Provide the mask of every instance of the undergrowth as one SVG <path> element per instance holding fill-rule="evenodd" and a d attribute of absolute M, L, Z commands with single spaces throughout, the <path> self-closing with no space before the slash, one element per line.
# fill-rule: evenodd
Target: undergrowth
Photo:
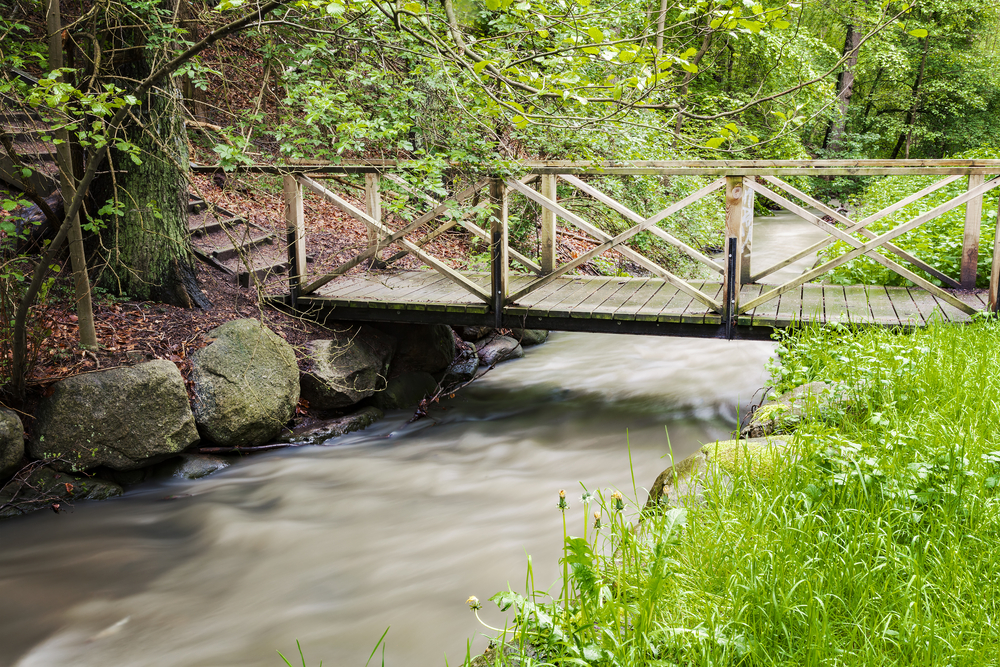
<path fill-rule="evenodd" d="M 816 379 L 850 387 L 847 409 L 799 425 L 783 464 L 770 476 L 737 469 L 727 487 L 708 488 L 703 503 L 639 510 L 635 503 L 624 509 L 605 491 L 561 510 L 575 526 L 581 509 L 586 517 L 585 529 L 564 531 L 564 583 L 552 597 L 534 587 L 530 567 L 524 593 L 504 591 L 491 598 L 501 608 L 515 612 L 510 628 L 496 629 L 495 644 L 509 649 L 489 652 L 478 664 L 626 666 L 651 665 L 851 665 L 979 665 L 1000 663 L 1000 576 L 1000 376 L 1000 323 L 991 318 L 966 326 L 937 325 L 906 335 L 883 330 L 808 329 L 781 339 L 770 379 L 778 392 Z"/>

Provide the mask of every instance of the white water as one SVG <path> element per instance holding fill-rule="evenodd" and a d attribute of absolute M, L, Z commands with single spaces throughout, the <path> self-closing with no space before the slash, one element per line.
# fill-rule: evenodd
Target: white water
<path fill-rule="evenodd" d="M 275 650 L 295 654 L 295 639 L 301 640 L 309 665 L 362 666 L 387 626 L 385 664 L 394 667 L 423 667 L 460 663 L 470 637 L 474 655 L 486 647 L 483 631 L 464 602 L 470 594 L 483 600 L 509 585 L 523 591 L 527 553 L 533 557 L 536 585 L 556 582 L 561 525 L 556 503 L 559 488 L 569 489 L 572 516 L 580 523 L 580 481 L 590 489 L 615 487 L 644 503 L 645 490 L 669 463 L 666 427 L 676 459 L 692 454 L 700 444 L 727 437 L 736 424 L 737 406 L 748 405 L 766 378 L 764 366 L 774 347 L 770 343 L 586 334 L 554 333 L 545 345 L 529 349 L 525 359 L 504 364 L 423 421 L 407 425 L 408 414 L 396 413 L 365 431 L 336 441 L 336 446 L 289 449 L 249 458 L 208 479 L 140 487 L 119 500 L 79 504 L 71 514 L 39 513 L 0 523 L 0 665 L 23 667 L 282 666 Z M 504 617 L 486 602 L 483 620 L 502 625 Z"/>

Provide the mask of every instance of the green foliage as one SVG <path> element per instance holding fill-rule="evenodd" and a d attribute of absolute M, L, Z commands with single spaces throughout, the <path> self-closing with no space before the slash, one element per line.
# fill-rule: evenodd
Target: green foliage
<path fill-rule="evenodd" d="M 898 237 L 892 242 L 935 268 L 956 279 L 960 272 L 965 219 L 965 206 L 960 206 Z M 858 218 L 865 218 L 939 181 L 941 176 L 891 176 L 874 179 L 861 196 L 864 205 L 858 212 Z M 863 256 L 837 267 L 828 276 L 829 280 L 837 284 L 870 284 L 903 285 L 909 282 L 869 257 Z M 954 182 L 867 227 L 875 232 L 885 232 L 964 193 L 967 188 L 967 179 L 961 178 Z M 987 195 L 984 199 L 977 276 L 977 287 L 988 287 L 997 211 Z M 979 149 L 956 157 L 972 159 L 1000 159 L 1000 149 Z M 851 249 L 846 244 L 838 241 L 821 252 L 824 258 L 831 259 Z M 921 275 L 940 286 L 940 281 L 916 270 Z M 894 255 L 879 249 L 880 253 L 898 260 Z"/>
<path fill-rule="evenodd" d="M 1000 445 L 997 367 L 1000 363 L 1000 321 L 989 317 L 967 326 L 937 325 L 907 336 L 880 329 L 810 329 L 782 338 L 770 381 L 779 391 L 814 379 L 849 386 L 851 409 L 839 413 L 836 424 L 807 418 L 801 422 L 777 475 L 756 476 L 750 468 L 733 470 L 728 485 L 707 484 L 703 502 L 646 512 L 638 525 L 616 519 L 601 527 L 599 538 L 567 538 L 564 559 L 571 566 L 569 600 L 547 603 L 540 594 L 500 593 L 494 601 L 517 612 L 506 639 L 534 658 L 524 664 L 613 666 L 652 665 L 977 665 L 1000 652 L 1000 641 L 992 622 L 1000 609 L 1000 584 L 994 574 L 1000 564 Z"/>

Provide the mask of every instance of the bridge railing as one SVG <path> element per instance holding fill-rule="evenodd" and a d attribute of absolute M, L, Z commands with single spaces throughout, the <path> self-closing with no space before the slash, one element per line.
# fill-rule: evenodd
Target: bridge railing
<path fill-rule="evenodd" d="M 975 287 L 984 196 L 1000 185 L 1000 160 L 898 160 L 818 161 L 696 161 L 609 163 L 575 162 L 524 162 L 525 177 L 519 178 L 484 177 L 441 201 L 413 189 L 398 174 L 408 167 L 403 162 L 360 163 L 306 167 L 284 176 L 292 300 L 310 294 L 393 245 L 400 250 L 382 261 L 390 263 L 410 253 L 491 307 L 499 322 L 504 308 L 612 249 L 654 276 L 658 276 L 729 321 L 857 257 L 866 256 L 966 313 L 976 309 L 895 259 L 902 261 L 952 289 Z M 790 176 L 874 176 L 879 175 L 941 175 L 942 179 L 864 219 L 855 220 L 803 192 L 784 180 Z M 314 193 L 368 226 L 368 247 L 326 274 L 309 277 L 306 270 L 303 188 Z M 766 268 L 751 273 L 754 197 L 759 195 L 825 231 L 830 236 Z M 634 211 L 593 185 L 591 176 L 675 175 L 713 177 L 709 184 L 648 217 Z M 894 244 L 895 239 L 960 206 L 966 206 L 960 275 L 953 277 Z M 687 207 L 719 191 L 725 191 L 726 260 L 721 262 L 676 237 L 664 222 Z M 457 225 L 489 244 L 490 283 L 488 288 L 429 252 L 425 246 Z M 709 294 L 626 244 L 641 231 L 651 233 L 719 276 L 723 289 Z M 514 193 L 539 206 L 539 257 L 530 257 L 510 246 L 508 200 Z M 634 224 L 615 236 L 559 203 L 555 185 L 560 181 Z M 759 295 L 740 303 L 740 286 L 753 283 L 839 240 L 849 250 L 779 285 L 765 287 Z M 427 202 L 428 210 L 394 229 L 388 225 L 380 203 L 380 178 Z M 872 225 L 964 177 L 967 185 L 965 192 L 880 234 L 871 230 Z M 319 181 L 332 173 L 365 173 L 366 203 L 364 211 Z M 560 265 L 556 256 L 557 218 L 588 236 L 595 246 Z M 989 306 L 997 311 L 1000 285 L 1000 232 L 993 248 Z M 490 194 L 462 215 L 442 221 L 437 218 L 485 190 Z M 511 288 L 511 264 L 518 265 L 531 276 Z M 475 222 L 485 214 L 489 227 Z"/>

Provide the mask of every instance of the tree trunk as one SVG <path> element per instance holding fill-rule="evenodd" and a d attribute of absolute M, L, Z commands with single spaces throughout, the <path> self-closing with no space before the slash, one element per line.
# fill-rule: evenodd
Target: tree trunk
<path fill-rule="evenodd" d="M 69 232 L 71 264 L 74 275 L 79 342 L 81 349 L 96 349 L 98 342 L 94 319 L 89 278 L 87 271 L 86 258 L 79 215 L 75 215 L 65 223 L 71 225 Z M 69 132 L 64 126 L 55 130 L 54 135 L 59 142 L 56 147 L 57 153 L 57 163 L 60 174 L 60 185 L 63 201 L 68 203 L 74 199 L 76 192 L 76 185 Z M 62 69 L 63 65 L 62 25 L 59 0 L 50 0 L 47 8 L 48 50 L 48 63 L 50 70 Z"/>
<path fill-rule="evenodd" d="M 114 292 L 134 299 L 159 301 L 185 307 L 210 305 L 195 280 L 194 261 L 188 233 L 187 186 L 188 154 L 180 91 L 173 78 L 159 82 L 142 101 L 141 109 L 122 128 L 127 139 L 139 147 L 142 164 L 136 165 L 129 155 L 116 149 L 111 150 L 112 170 L 96 179 L 93 187 L 94 199 L 100 205 L 113 200 L 122 215 L 102 215 L 106 225 L 101 234 L 101 255 L 104 262 L 100 278 L 101 284 Z M 117 85 L 127 87 L 127 80 L 140 81 L 150 74 L 150 66 L 141 57 L 116 67 Z"/>
<path fill-rule="evenodd" d="M 838 79 L 838 116 L 830 123 L 824 147 L 834 153 L 842 151 L 842 140 L 846 125 L 847 115 L 855 81 L 855 74 L 861 42 L 862 32 L 852 24 L 847 26 L 847 32 L 844 45 L 843 54 L 847 59 Z"/>
<path fill-rule="evenodd" d="M 927 60 L 929 49 L 929 36 L 924 38 L 924 47 L 920 67 L 912 89 L 913 102 L 907 114 L 904 124 L 905 129 L 900 135 L 894 147 L 890 159 L 896 159 L 900 151 L 905 145 L 906 149 L 905 156 L 909 158 L 910 146 L 912 140 L 913 126 L 920 104 L 919 96 L 925 73 Z"/>

